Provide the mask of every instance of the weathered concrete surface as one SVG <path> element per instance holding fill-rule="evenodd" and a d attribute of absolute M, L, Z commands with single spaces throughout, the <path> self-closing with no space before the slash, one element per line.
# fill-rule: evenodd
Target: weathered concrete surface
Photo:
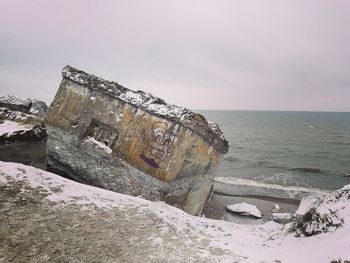
<path fill-rule="evenodd" d="M 134 184 L 123 188 L 123 193 L 134 195 L 133 185 L 137 188 L 147 180 L 146 186 L 159 192 L 158 196 L 163 200 L 182 208 L 193 214 L 200 214 L 211 192 L 213 179 L 212 178 L 223 156 L 228 150 L 228 143 L 217 125 L 209 122 L 201 115 L 194 113 L 187 109 L 167 104 L 162 100 L 141 91 L 134 92 L 114 82 L 107 81 L 68 66 L 63 69 L 63 79 L 54 100 L 51 105 L 46 119 L 55 140 L 49 140 L 49 146 L 50 166 L 56 171 L 66 172 L 64 166 L 69 166 L 71 177 L 83 181 L 100 186 L 103 179 L 94 171 L 100 168 L 93 158 L 108 160 L 103 168 L 111 171 L 116 166 L 120 166 L 120 159 L 142 172 L 140 176 L 127 176 Z M 59 161 L 59 155 L 64 155 L 63 151 L 67 151 L 66 155 L 70 155 L 74 147 L 84 152 L 86 168 L 81 167 L 68 159 Z M 121 187 L 117 183 L 125 180 L 115 173 L 110 173 L 108 183 L 116 179 L 113 187 L 103 184 L 105 188 L 119 192 Z M 60 140 L 65 141 L 63 148 L 56 150 Z M 149 194 L 142 194 L 145 198 L 149 198 Z M 194 202 L 203 202 L 198 205 Z M 88 156 L 92 158 L 90 162 Z M 161 187 L 165 183 L 166 187 Z"/>
<path fill-rule="evenodd" d="M 160 99 L 149 94 L 129 90 L 115 83 L 104 80 L 67 66 L 63 71 L 63 79 L 46 118 L 47 124 L 73 134 L 78 141 L 90 136 L 112 148 L 113 154 L 123 159 L 135 167 L 163 181 L 171 181 L 178 178 L 214 173 L 223 156 L 228 150 L 228 144 L 217 125 L 211 124 L 201 115 L 192 112 L 187 109 L 167 104 Z"/>
<path fill-rule="evenodd" d="M 0 108 L 0 160 L 5 161 L 17 162 L 32 166 L 46 170 L 47 166 L 47 150 L 46 146 L 47 136 L 46 127 L 41 118 L 34 115 L 16 111 L 13 111 L 7 108 Z"/>
<path fill-rule="evenodd" d="M 162 200 L 164 193 L 168 191 L 168 184 L 155 179 L 132 167 L 122 160 L 85 141 L 78 143 L 74 143 L 74 137 L 64 132 L 48 127 L 49 136 L 47 145 L 49 158 L 48 165 L 49 171 L 59 174 L 79 182 L 107 189 L 113 191 L 134 196 L 141 196 L 146 199 L 153 200 Z"/>
<path fill-rule="evenodd" d="M 113 155 L 106 152 L 102 149 L 85 141 L 74 143 L 74 136 L 51 127 L 48 127 L 49 136 L 47 145 L 48 147 L 48 170 L 79 182 L 99 187 L 120 193 L 136 196 L 141 196 L 146 199 L 155 201 L 162 200 L 193 215 L 200 215 L 208 202 L 212 189 L 212 177 L 208 175 L 202 178 L 192 177 L 179 179 L 172 183 L 164 182 L 146 174 L 130 165 L 123 160 Z"/>

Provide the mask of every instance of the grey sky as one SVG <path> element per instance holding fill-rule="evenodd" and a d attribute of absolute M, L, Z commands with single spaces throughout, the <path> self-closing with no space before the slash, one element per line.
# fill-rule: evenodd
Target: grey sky
<path fill-rule="evenodd" d="M 76 1 L 52 0 L 32 1 L 0 0 L 0 93 L 10 93 L 25 97 L 32 97 L 51 102 L 61 81 L 61 69 L 67 64 L 110 80 L 114 80 L 127 87 L 136 90 L 140 89 L 182 106 L 200 109 L 302 110 L 350 111 L 350 0 L 298 0 L 282 1 L 278 0 L 220 1 L 195 0 L 123 1 Z"/>

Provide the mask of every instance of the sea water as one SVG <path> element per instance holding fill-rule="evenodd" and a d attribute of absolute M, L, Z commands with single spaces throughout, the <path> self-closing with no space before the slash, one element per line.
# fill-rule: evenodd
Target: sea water
<path fill-rule="evenodd" d="M 230 144 L 230 148 L 219 167 L 216 176 L 234 177 L 288 186 L 299 186 L 311 188 L 318 188 L 324 190 L 334 190 L 340 188 L 346 184 L 350 184 L 350 113 L 322 112 L 297 112 L 263 111 L 198 111 L 209 120 L 217 122 Z"/>

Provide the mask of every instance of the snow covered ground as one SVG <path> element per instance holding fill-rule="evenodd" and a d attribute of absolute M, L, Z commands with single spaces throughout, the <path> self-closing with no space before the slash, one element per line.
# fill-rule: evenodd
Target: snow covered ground
<path fill-rule="evenodd" d="M 19 195 L 35 189 L 46 192 L 45 199 L 52 202 L 52 207 L 60 207 L 60 212 L 70 205 L 79 205 L 81 210 L 91 214 L 101 211 L 112 213 L 119 211 L 118 215 L 123 216 L 118 222 L 126 228 L 140 228 L 143 220 L 151 219 L 153 223 L 145 228 L 142 236 L 136 235 L 132 237 L 132 242 L 123 248 L 125 250 L 131 249 L 137 245 L 142 245 L 142 251 L 128 251 L 141 258 L 153 259 L 148 262 L 321 262 L 330 262 L 334 260 L 350 260 L 350 201 L 342 200 L 338 204 L 334 198 L 323 199 L 326 203 L 319 203 L 319 209 L 326 213 L 330 207 L 332 213 L 342 220 L 342 226 L 329 232 L 307 237 L 297 237 L 289 231 L 289 225 L 285 226 L 272 222 L 262 225 L 251 226 L 243 225 L 238 225 L 228 222 L 191 216 L 176 208 L 169 206 L 162 202 L 153 202 L 77 183 L 54 174 L 27 166 L 15 163 L 0 162 L 0 190 L 9 189 L 22 183 L 28 185 L 23 187 Z M 81 221 L 73 227 L 80 228 L 85 222 L 83 216 Z M 111 235 L 117 235 L 117 228 L 111 229 Z M 108 227 L 108 224 L 101 219 L 101 227 Z M 0 249 L 0 259 L 5 257 Z M 142 262 L 137 259 L 126 262 Z M 342 191 L 349 191 L 349 186 Z M 3 204 L 7 200 L 0 200 Z M 0 222 L 2 226 L 7 222 Z M 17 219 L 12 217 L 12 221 Z M 85 239 L 82 234 L 81 239 Z M 122 249 L 120 253 L 125 253 Z"/>

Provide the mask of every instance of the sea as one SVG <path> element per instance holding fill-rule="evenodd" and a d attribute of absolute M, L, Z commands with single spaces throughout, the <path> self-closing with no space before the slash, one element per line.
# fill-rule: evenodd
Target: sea
<path fill-rule="evenodd" d="M 276 111 L 239 111 L 203 110 L 198 112 L 210 120 L 218 123 L 230 145 L 229 151 L 225 156 L 216 173 L 216 177 L 232 177 L 285 186 L 294 186 L 327 190 L 333 190 L 338 189 L 350 183 L 350 113 L 334 112 L 298 112 Z"/>

